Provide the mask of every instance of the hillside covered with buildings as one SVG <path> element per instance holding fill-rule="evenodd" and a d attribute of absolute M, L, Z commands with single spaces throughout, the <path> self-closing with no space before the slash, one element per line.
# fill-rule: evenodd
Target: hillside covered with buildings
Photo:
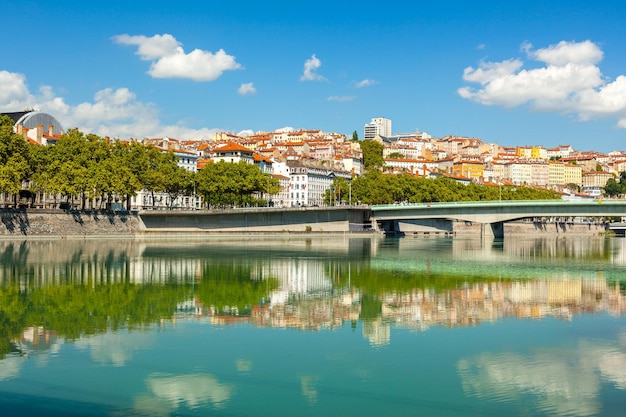
<path fill-rule="evenodd" d="M 209 164 L 242 162 L 255 165 L 278 181 L 280 191 L 270 197 L 272 206 L 292 207 L 328 204 L 328 192 L 339 177 L 348 181 L 375 169 L 386 174 L 407 174 L 417 177 L 432 178 L 447 177 L 461 183 L 503 186 L 523 186 L 555 191 L 567 198 L 599 198 L 605 186 L 626 170 L 626 153 L 619 151 L 604 154 L 597 152 L 576 150 L 567 144 L 551 148 L 538 145 L 500 146 L 496 143 L 487 143 L 478 138 L 456 136 L 434 137 L 425 132 L 393 134 L 391 120 L 379 116 L 363 126 L 363 137 L 360 141 L 356 130 L 350 138 L 344 134 L 316 129 L 285 129 L 242 136 L 227 132 L 214 133 L 210 138 L 184 141 L 169 137 L 119 140 L 128 143 L 140 143 L 176 155 L 179 166 L 188 171 L 197 172 Z M 52 146 L 57 143 L 64 133 L 62 126 L 53 116 L 40 112 L 27 111 L 6 114 L 15 122 L 13 130 L 33 145 Z M 156 203 L 154 192 L 139 191 L 132 199 L 132 208 L 139 208 L 164 202 L 162 198 Z M 180 197 L 174 206 L 191 208 L 200 205 L 195 195 Z M 374 164 L 367 154 L 373 150 L 377 153 Z M 362 146 L 367 142 L 376 146 Z"/>

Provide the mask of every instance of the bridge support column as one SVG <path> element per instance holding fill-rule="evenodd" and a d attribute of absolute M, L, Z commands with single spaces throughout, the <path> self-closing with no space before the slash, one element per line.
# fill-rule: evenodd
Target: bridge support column
<path fill-rule="evenodd" d="M 485 223 L 481 224 L 481 238 L 504 238 L 504 226 L 503 222 L 497 222 L 495 223 Z"/>

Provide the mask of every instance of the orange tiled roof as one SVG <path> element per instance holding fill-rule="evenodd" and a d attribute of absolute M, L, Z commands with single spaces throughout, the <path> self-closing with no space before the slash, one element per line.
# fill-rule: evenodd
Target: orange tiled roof
<path fill-rule="evenodd" d="M 253 152 L 249 149 L 245 147 L 234 142 L 229 141 L 225 144 L 216 148 L 215 151 L 218 152 L 239 151 L 251 153 Z"/>

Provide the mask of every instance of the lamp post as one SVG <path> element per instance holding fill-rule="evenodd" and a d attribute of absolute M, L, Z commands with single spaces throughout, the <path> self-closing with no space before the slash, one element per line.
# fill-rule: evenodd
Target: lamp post
<path fill-rule="evenodd" d="M 352 196 L 351 189 L 351 182 L 349 182 L 349 203 L 350 207 L 352 205 L 351 200 Z"/>

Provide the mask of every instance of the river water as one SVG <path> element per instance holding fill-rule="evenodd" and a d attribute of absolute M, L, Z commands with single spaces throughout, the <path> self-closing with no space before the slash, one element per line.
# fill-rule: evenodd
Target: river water
<path fill-rule="evenodd" d="M 0 241 L 0 415 L 194 416 L 623 416 L 626 408 L 626 239 L 578 237 L 558 238 L 507 238 L 503 240 L 346 237 L 215 237 L 185 240 L 50 240 Z"/>

